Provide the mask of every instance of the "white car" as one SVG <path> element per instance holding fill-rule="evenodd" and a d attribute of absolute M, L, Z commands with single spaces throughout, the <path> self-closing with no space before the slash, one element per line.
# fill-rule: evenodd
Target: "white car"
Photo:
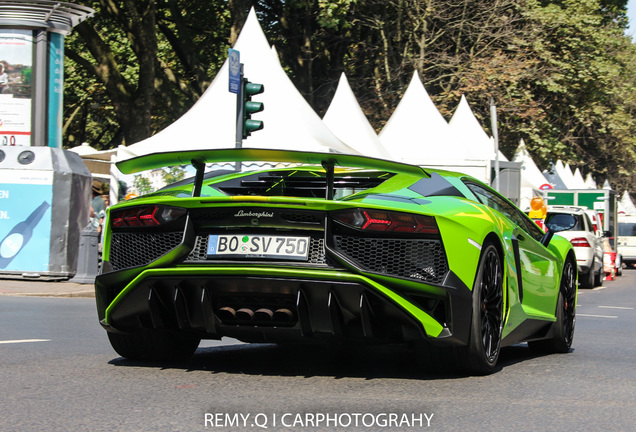
<path fill-rule="evenodd" d="M 628 267 L 636 263 L 636 216 L 628 215 L 618 215 L 618 251 L 622 256 L 622 260 Z"/>
<path fill-rule="evenodd" d="M 576 225 L 569 230 L 563 231 L 558 234 L 567 239 L 571 242 L 575 252 L 579 271 L 579 281 L 582 288 L 591 288 L 602 285 L 604 278 L 604 273 L 603 262 L 604 256 L 603 239 L 601 231 L 597 233 L 589 217 L 584 208 L 571 206 L 550 206 L 547 211 L 546 224 L 556 214 L 569 214 L 574 216 L 576 220 Z"/>
<path fill-rule="evenodd" d="M 604 264 L 606 275 L 609 268 L 614 267 L 614 276 L 622 276 L 622 255 L 616 246 L 614 246 L 614 240 L 612 237 L 612 233 L 604 231 L 603 226 L 603 221 L 602 217 L 597 210 L 591 209 L 585 209 L 585 211 L 589 216 L 596 235 L 601 238 L 604 250 Z M 619 223 L 620 221 L 620 215 L 619 217 Z"/>

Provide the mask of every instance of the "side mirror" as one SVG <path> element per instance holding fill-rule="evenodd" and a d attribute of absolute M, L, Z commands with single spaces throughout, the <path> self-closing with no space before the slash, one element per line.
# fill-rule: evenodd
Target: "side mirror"
<path fill-rule="evenodd" d="M 541 242 L 546 248 L 553 237 L 554 233 L 568 230 L 573 228 L 576 224 L 576 219 L 573 215 L 567 214 L 553 214 L 548 216 L 545 223 L 545 227 L 547 228 L 547 231 L 543 237 L 542 236 Z"/>
<path fill-rule="evenodd" d="M 613 237 L 613 233 L 610 231 L 604 231 L 603 234 L 604 237 L 611 238 Z"/>

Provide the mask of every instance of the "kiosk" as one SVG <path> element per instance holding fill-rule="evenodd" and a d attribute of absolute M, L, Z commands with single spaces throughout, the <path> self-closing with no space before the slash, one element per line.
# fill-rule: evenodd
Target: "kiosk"
<path fill-rule="evenodd" d="M 47 0 L 9 0 L 0 2 L 0 277 L 33 278 L 68 278 L 76 273 L 78 248 L 81 230 L 88 223 L 91 195 L 91 174 L 76 154 L 62 149 L 64 36 L 76 25 L 94 14 L 92 9 L 81 5 Z"/>

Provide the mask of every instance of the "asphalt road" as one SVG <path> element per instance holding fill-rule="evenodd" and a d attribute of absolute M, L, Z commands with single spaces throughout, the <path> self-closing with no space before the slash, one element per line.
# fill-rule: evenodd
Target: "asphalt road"
<path fill-rule="evenodd" d="M 105 333 L 97 323 L 94 300 L 83 298 L 0 297 L 0 431 L 305 431 L 410 430 L 455 431 L 634 431 L 636 415 L 636 270 L 629 270 L 614 282 L 605 282 L 603 289 L 581 290 L 573 351 L 569 354 L 536 356 L 523 345 L 503 349 L 498 373 L 478 378 L 423 370 L 410 351 L 401 348 L 328 351 L 242 344 L 236 341 L 204 342 L 188 363 L 146 365 L 125 361 L 111 350 Z"/>

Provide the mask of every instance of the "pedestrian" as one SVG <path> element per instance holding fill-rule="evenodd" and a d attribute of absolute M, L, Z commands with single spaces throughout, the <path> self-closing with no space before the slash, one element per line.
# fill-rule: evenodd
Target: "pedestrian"
<path fill-rule="evenodd" d="M 97 180 L 93 180 L 92 188 L 92 192 L 93 198 L 91 204 L 91 209 L 90 213 L 91 219 L 91 224 L 101 235 L 101 230 L 103 221 L 105 217 L 106 205 L 104 200 L 101 195 L 103 194 L 103 186 L 101 182 Z"/>
<path fill-rule="evenodd" d="M 7 93 L 9 89 L 8 82 L 9 84 L 8 75 L 5 71 L 5 66 L 3 62 L 0 62 L 0 93 Z"/>

